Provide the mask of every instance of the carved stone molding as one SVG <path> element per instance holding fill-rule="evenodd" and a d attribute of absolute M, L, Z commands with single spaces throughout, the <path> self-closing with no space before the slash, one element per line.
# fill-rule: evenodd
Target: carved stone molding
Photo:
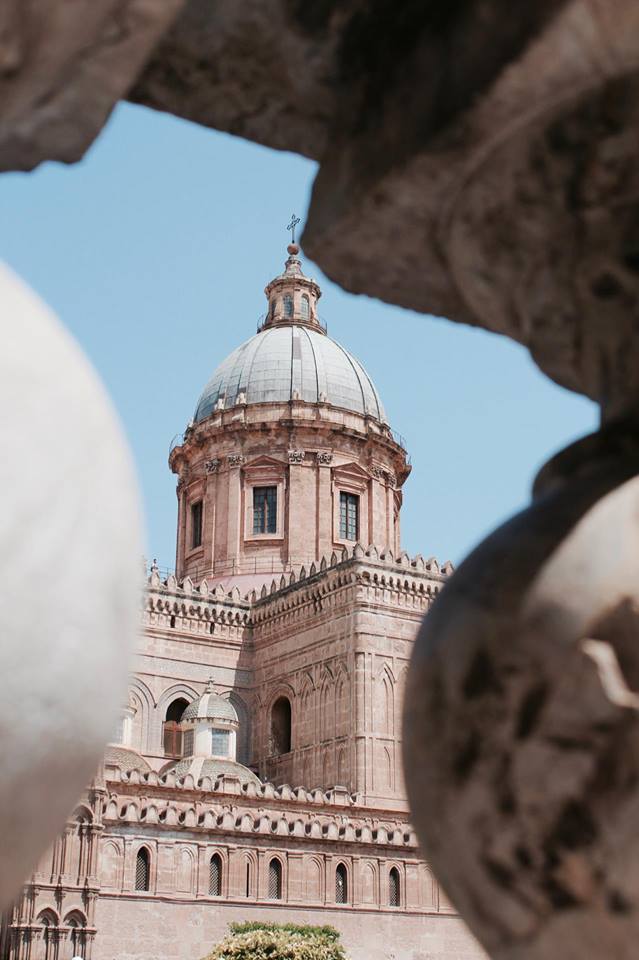
<path fill-rule="evenodd" d="M 333 454 L 327 451 L 318 451 L 316 454 L 316 460 L 319 465 L 330 465 L 333 460 Z"/>
<path fill-rule="evenodd" d="M 302 449 L 290 449 L 288 452 L 288 462 L 291 464 L 299 464 L 304 462 L 305 455 L 305 451 Z"/>
<path fill-rule="evenodd" d="M 246 461 L 246 459 L 243 455 L 239 454 L 232 454 L 228 455 L 227 459 L 229 466 L 234 467 L 239 467 L 243 466 Z"/>
<path fill-rule="evenodd" d="M 217 473 L 221 462 L 219 458 L 214 458 L 207 460 L 205 466 L 207 474 L 212 474 Z"/>

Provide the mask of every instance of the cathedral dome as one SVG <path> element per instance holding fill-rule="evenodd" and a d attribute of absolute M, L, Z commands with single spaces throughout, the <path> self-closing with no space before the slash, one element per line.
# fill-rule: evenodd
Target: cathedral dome
<path fill-rule="evenodd" d="M 238 720 L 236 712 L 232 704 L 228 701 L 214 692 L 211 682 L 209 682 L 204 693 L 189 704 L 182 715 L 181 722 L 189 721 L 218 720 L 237 724 Z"/>
<path fill-rule="evenodd" d="M 317 302 L 322 294 L 317 282 L 303 274 L 296 244 L 290 244 L 284 272 L 273 279 L 265 288 L 268 310 L 261 330 L 231 353 L 217 368 L 201 394 L 194 416 L 194 423 L 200 423 L 216 410 L 229 409 L 238 404 L 278 403 L 298 400 L 310 403 L 325 403 L 372 418 L 384 424 L 388 422 L 377 390 L 362 365 L 340 344 L 328 337 L 317 313 Z"/>
<path fill-rule="evenodd" d="M 199 399 L 194 416 L 195 423 L 201 422 L 216 409 L 232 407 L 238 403 L 288 402 L 296 399 L 311 403 L 325 402 L 337 407 L 369 416 L 383 423 L 388 421 L 375 386 L 361 364 L 344 348 L 321 331 L 296 323 L 268 326 L 236 349 L 218 366 Z"/>

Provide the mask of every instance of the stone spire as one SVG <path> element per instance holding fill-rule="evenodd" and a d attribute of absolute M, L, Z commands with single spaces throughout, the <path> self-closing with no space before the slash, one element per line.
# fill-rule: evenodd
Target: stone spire
<path fill-rule="evenodd" d="M 282 325 L 287 326 L 296 324 L 310 327 L 320 332 L 325 332 L 317 313 L 317 302 L 322 294 L 319 285 L 311 278 L 304 276 L 299 255 L 300 249 L 297 243 L 292 242 L 287 246 L 288 257 L 284 266 L 284 272 L 269 282 L 264 291 L 268 301 L 268 311 L 261 329 Z"/>

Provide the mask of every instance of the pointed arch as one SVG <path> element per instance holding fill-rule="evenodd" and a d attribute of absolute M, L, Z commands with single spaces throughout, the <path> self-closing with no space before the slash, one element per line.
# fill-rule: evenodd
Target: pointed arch
<path fill-rule="evenodd" d="M 365 862 L 362 866 L 361 871 L 361 899 L 364 904 L 373 904 L 377 902 L 377 897 L 376 893 L 377 887 L 377 876 L 375 868 L 373 864 L 369 862 Z"/>
<path fill-rule="evenodd" d="M 349 780 L 347 768 L 346 751 L 346 747 L 341 747 L 338 752 L 337 771 L 337 784 L 349 788 Z"/>
<path fill-rule="evenodd" d="M 338 904 L 347 904 L 348 902 L 349 889 L 348 880 L 348 871 L 346 866 L 343 862 L 339 862 L 336 868 L 335 875 L 335 902 Z"/>
<path fill-rule="evenodd" d="M 177 854 L 177 877 L 176 888 L 179 893 L 191 893 L 193 889 L 194 870 L 195 860 L 192 850 L 188 847 L 182 845 Z"/>
<path fill-rule="evenodd" d="M 222 895 L 223 866 L 221 857 L 218 853 L 214 853 L 211 857 L 209 863 L 209 895 L 217 897 Z"/>
<path fill-rule="evenodd" d="M 323 898 L 322 895 L 322 876 L 323 874 L 322 865 L 316 857 L 310 857 L 306 860 L 305 869 L 305 899 L 310 902 L 321 902 Z"/>
<path fill-rule="evenodd" d="M 234 708 L 238 718 L 239 724 L 239 729 L 236 736 L 236 758 L 238 762 L 245 765 L 249 765 L 252 759 L 252 748 L 251 723 L 249 709 L 247 703 L 237 691 L 232 690 L 227 694 L 221 694 L 226 699 L 228 699 Z"/>
<path fill-rule="evenodd" d="M 394 865 L 389 871 L 388 880 L 388 905 L 392 907 L 399 907 L 401 904 L 401 889 L 399 869 Z"/>
<path fill-rule="evenodd" d="M 376 695 L 375 699 L 376 717 L 376 728 L 381 734 L 393 736 L 395 727 L 395 679 L 389 667 L 385 664 L 376 679 Z"/>
<path fill-rule="evenodd" d="M 319 717 L 322 740 L 333 740 L 335 737 L 335 692 L 334 679 L 331 672 L 327 671 L 323 678 L 320 690 L 320 704 Z"/>
<path fill-rule="evenodd" d="M 268 872 L 268 899 L 273 900 L 281 900 L 283 887 L 282 882 L 282 863 L 278 857 L 272 857 L 269 863 Z"/>
<path fill-rule="evenodd" d="M 120 883 L 122 856 L 122 852 L 118 844 L 113 839 L 106 839 L 103 844 L 100 855 L 100 880 L 101 886 L 114 888 L 119 887 Z"/>
<path fill-rule="evenodd" d="M 150 878 L 151 858 L 149 850 L 146 846 L 142 846 L 137 850 L 135 867 L 134 888 L 137 891 L 149 891 L 150 887 Z"/>

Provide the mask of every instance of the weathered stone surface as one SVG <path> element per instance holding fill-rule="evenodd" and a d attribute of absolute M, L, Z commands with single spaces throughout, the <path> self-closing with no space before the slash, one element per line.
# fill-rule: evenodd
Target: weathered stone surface
<path fill-rule="evenodd" d="M 31 169 L 44 160 L 74 161 L 79 159 L 101 129 L 115 103 L 124 96 L 157 40 L 182 4 L 183 0 L 41 0 L 37 3 L 20 0 L 4 0 L 0 15 L 0 170 Z"/>
<path fill-rule="evenodd" d="M 622 424 L 581 442 L 543 470 L 532 506 L 488 538 L 458 569 L 422 625 L 407 687 L 404 729 L 407 787 L 418 832 L 439 879 L 477 936 L 495 960 L 530 960 L 634 957 L 639 924 L 636 865 L 638 824 L 636 794 L 639 765 L 639 661 L 636 639 L 639 625 L 638 448 L 635 424 Z"/>
<path fill-rule="evenodd" d="M 477 88 L 474 100 L 461 97 L 439 110 L 429 105 L 427 71 L 422 59 L 406 64 L 406 83 L 390 74 L 374 108 L 365 68 L 360 85 L 368 113 L 351 100 L 350 115 L 365 120 L 336 128 L 316 181 L 304 242 L 305 250 L 341 286 L 424 312 L 432 312 L 509 335 L 528 346 L 542 369 L 556 380 L 603 403 L 608 415 L 618 413 L 637 392 L 636 282 L 637 270 L 635 228 L 637 129 L 637 66 L 639 59 L 639 8 L 630 1 L 574 0 L 553 17 L 519 55 Z M 451 36 L 451 48 L 457 54 L 463 33 Z M 477 31 L 468 37 L 473 50 L 480 36 Z M 450 80 L 439 63 L 444 89 Z"/>
<path fill-rule="evenodd" d="M 245 0 L 220 0 L 213 9 L 209 0 L 189 0 L 171 30 L 167 33 L 129 95 L 129 99 L 270 146 L 318 158 L 325 151 L 337 94 L 336 51 L 340 41 L 340 28 L 349 17 L 352 4 L 321 6 L 300 4 L 297 13 L 286 0 Z"/>

